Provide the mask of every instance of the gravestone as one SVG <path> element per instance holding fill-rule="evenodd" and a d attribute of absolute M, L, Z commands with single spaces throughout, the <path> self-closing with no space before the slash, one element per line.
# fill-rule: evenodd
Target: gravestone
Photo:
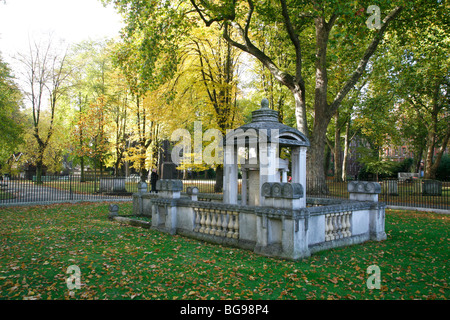
<path fill-rule="evenodd" d="M 103 193 L 126 193 L 127 191 L 125 185 L 125 178 L 100 178 L 100 187 L 99 191 Z"/>
<path fill-rule="evenodd" d="M 162 147 L 160 152 L 160 156 L 159 163 L 161 164 L 160 169 L 160 173 L 161 179 L 176 179 L 177 175 L 178 175 L 175 162 L 172 162 L 171 155 L 171 148 L 170 141 L 166 140 L 165 139 L 162 143 Z"/>
<path fill-rule="evenodd" d="M 385 192 L 389 195 L 398 195 L 398 181 L 396 180 L 387 180 L 383 182 L 383 191 Z"/>
<path fill-rule="evenodd" d="M 422 185 L 422 195 L 427 196 L 442 196 L 442 183 L 441 181 L 433 180 L 423 180 Z"/>
<path fill-rule="evenodd" d="M 418 179 L 419 177 L 419 173 L 415 173 L 399 172 L 398 175 L 398 180 L 402 182 L 407 181 L 412 181 L 414 179 Z"/>

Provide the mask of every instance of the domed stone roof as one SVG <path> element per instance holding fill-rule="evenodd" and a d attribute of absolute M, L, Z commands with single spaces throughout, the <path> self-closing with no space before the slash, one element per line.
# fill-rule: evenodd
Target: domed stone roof
<path fill-rule="evenodd" d="M 232 143 L 233 144 L 237 144 L 240 139 L 245 138 L 247 142 L 252 139 L 257 139 L 261 142 L 261 137 L 266 143 L 278 142 L 280 146 L 296 147 L 301 146 L 309 147 L 310 143 L 307 137 L 297 129 L 290 127 L 279 122 L 278 117 L 278 112 L 269 108 L 269 102 L 265 97 L 261 103 L 261 108 L 252 112 L 252 120 L 251 122 L 229 132 L 224 139 L 224 145 Z"/>

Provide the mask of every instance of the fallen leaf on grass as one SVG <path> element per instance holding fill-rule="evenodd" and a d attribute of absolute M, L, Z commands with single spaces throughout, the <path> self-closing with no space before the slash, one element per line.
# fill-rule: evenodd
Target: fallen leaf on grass
<path fill-rule="evenodd" d="M 338 282 L 338 278 L 336 277 L 331 278 L 333 279 L 328 279 L 329 281 L 335 284 L 339 283 Z"/>

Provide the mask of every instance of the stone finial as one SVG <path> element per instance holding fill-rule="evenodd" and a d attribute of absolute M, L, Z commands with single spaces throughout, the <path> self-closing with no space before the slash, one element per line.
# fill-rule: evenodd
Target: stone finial
<path fill-rule="evenodd" d="M 271 193 L 272 197 L 277 198 L 281 198 L 282 196 L 282 187 L 281 183 L 275 182 L 276 183 L 272 183 L 271 189 Z"/>
<path fill-rule="evenodd" d="M 303 188 L 301 184 L 297 183 L 279 183 L 277 182 L 273 183 L 267 182 L 262 185 L 261 192 L 262 196 L 270 198 L 298 199 L 303 197 Z"/>
<path fill-rule="evenodd" d="M 381 193 L 381 185 L 375 182 L 359 181 L 352 181 L 348 183 L 349 200 L 353 200 L 362 201 L 367 201 L 378 202 L 378 194 Z"/>
<path fill-rule="evenodd" d="M 198 195 L 199 191 L 198 187 L 194 187 L 196 186 L 192 187 L 187 187 L 187 190 L 186 191 L 188 195 Z"/>
<path fill-rule="evenodd" d="M 138 181 L 137 188 L 138 186 L 138 191 L 139 193 L 143 193 L 147 192 L 147 184 L 145 182 L 141 181 L 139 183 Z"/>
<path fill-rule="evenodd" d="M 269 100 L 267 98 L 263 98 L 261 102 L 261 109 L 269 109 Z"/>
<path fill-rule="evenodd" d="M 381 186 L 380 184 L 376 182 L 358 181 L 350 181 L 348 184 L 348 192 L 351 193 L 360 193 L 373 194 L 377 194 L 381 193 Z"/>
<path fill-rule="evenodd" d="M 283 197 L 289 199 L 295 199 L 302 198 L 304 194 L 302 185 L 298 183 L 285 183 L 283 184 L 282 193 Z"/>
<path fill-rule="evenodd" d="M 198 197 L 199 191 L 198 187 L 192 186 L 194 187 L 187 187 L 187 191 L 186 189 L 188 195 L 191 196 L 191 200 L 196 201 L 198 201 Z"/>

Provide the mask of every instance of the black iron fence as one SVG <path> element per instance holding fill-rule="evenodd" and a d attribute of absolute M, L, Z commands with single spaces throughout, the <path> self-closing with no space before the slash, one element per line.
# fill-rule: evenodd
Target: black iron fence
<path fill-rule="evenodd" d="M 446 182 L 430 180 L 415 179 L 417 180 L 390 180 L 378 181 L 381 185 L 382 189 L 379 195 L 379 201 L 394 206 L 399 206 L 450 210 L 450 181 Z M 323 180 L 307 179 L 307 196 L 314 197 L 330 198 L 349 199 L 349 194 L 347 188 L 347 182 L 327 179 L 323 186 Z M 198 187 L 200 192 L 209 193 L 214 193 L 215 187 L 215 180 L 183 180 L 183 192 L 189 186 L 194 186 Z M 239 191 L 241 186 L 241 180 L 239 180 Z"/>
<path fill-rule="evenodd" d="M 388 180 L 378 181 L 381 186 L 381 192 L 379 195 L 379 201 L 393 206 L 412 207 L 450 210 L 450 181 L 442 181 L 418 179 L 404 180 Z M 320 194 L 310 193 L 308 190 L 317 190 L 321 188 L 314 187 L 320 183 L 316 180 L 307 180 L 307 193 L 310 196 L 348 199 L 349 195 L 347 189 L 347 182 L 332 180 L 326 180 L 326 186 L 325 191 Z"/>
<path fill-rule="evenodd" d="M 69 176 L 42 176 L 42 183 L 18 177 L 3 178 L 0 182 L 0 205 L 6 203 L 48 202 L 57 201 L 116 199 L 130 199 L 133 193 L 137 192 L 137 183 L 140 177 L 103 177 L 92 175 L 81 181 L 80 176 L 73 175 Z M 417 207 L 450 210 L 450 182 L 417 179 L 415 180 L 388 180 L 380 181 L 382 189 L 378 200 L 389 205 L 398 206 Z M 307 196 L 314 197 L 335 198 L 348 199 L 347 182 L 326 179 L 325 186 L 316 180 L 307 179 Z M 183 180 L 183 193 L 190 186 L 197 186 L 201 193 L 217 193 L 215 189 L 215 180 L 206 179 L 190 180 Z M 241 186 L 241 180 L 238 181 L 239 193 Z"/>
<path fill-rule="evenodd" d="M 55 202 L 60 201 L 87 200 L 116 199 L 121 198 L 130 198 L 133 193 L 137 191 L 137 182 L 139 181 L 134 178 L 97 176 L 93 175 L 85 177 L 82 182 L 80 176 L 72 175 L 70 176 L 42 176 L 41 182 L 37 182 L 35 177 L 31 180 L 20 177 L 3 177 L 0 181 L 0 204 L 11 203 Z"/>

